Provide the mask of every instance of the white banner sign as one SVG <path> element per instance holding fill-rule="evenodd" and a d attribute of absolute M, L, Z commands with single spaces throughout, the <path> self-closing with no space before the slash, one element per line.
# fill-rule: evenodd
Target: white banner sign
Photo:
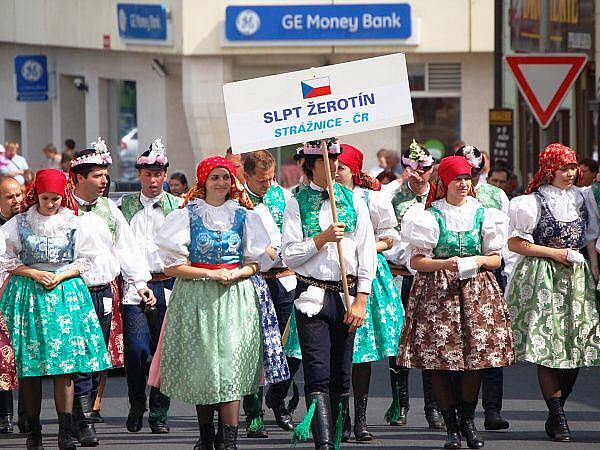
<path fill-rule="evenodd" d="M 231 145 L 234 153 L 241 153 L 362 132 L 414 123 L 405 56 L 399 53 L 390 55 L 230 83 L 226 84 L 223 88 Z"/>

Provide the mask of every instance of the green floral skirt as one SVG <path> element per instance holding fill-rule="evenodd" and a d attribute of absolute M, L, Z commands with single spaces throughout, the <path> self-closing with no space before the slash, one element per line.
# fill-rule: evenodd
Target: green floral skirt
<path fill-rule="evenodd" d="M 573 368 L 600 365 L 600 342 L 599 305 L 592 276 L 587 264 L 577 264 L 572 267 L 566 267 L 550 259 L 533 257 L 523 257 L 516 265 L 508 288 L 507 301 L 512 322 L 514 345 L 517 359 L 553 368 Z"/>
<path fill-rule="evenodd" d="M 112 366 L 99 323 L 88 289 L 80 277 L 75 277 L 64 281 L 49 291 L 29 277 L 12 275 L 9 280 L 0 301 L 0 309 L 4 315 L 14 349 L 16 366 L 19 378 L 82 372 L 86 373 L 104 370 Z"/>
<path fill-rule="evenodd" d="M 226 286 L 212 280 L 190 280 L 178 279 L 171 294 L 168 313 L 165 320 L 162 352 L 160 363 L 160 390 L 166 395 L 191 404 L 209 405 L 237 400 L 246 395 L 257 392 L 262 370 L 262 351 L 261 328 L 258 305 L 258 298 L 252 281 L 248 279 Z"/>
<path fill-rule="evenodd" d="M 366 315 L 363 326 L 357 329 L 354 343 L 353 358 L 353 364 L 377 361 L 387 357 L 396 355 L 401 334 L 404 315 L 404 311 L 398 290 L 395 284 L 388 265 L 383 255 L 378 254 L 378 262 L 376 276 L 373 281 L 372 291 L 367 300 L 366 307 Z M 293 307 L 290 320 L 285 349 L 287 356 L 302 359 L 300 345 Z"/>

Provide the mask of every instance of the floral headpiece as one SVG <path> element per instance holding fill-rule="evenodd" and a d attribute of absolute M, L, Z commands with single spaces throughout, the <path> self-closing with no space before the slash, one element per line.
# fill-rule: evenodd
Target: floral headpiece
<path fill-rule="evenodd" d="M 90 148 L 94 150 L 94 153 L 87 154 L 71 160 L 70 167 L 72 168 L 82 164 L 97 165 L 104 166 L 108 166 L 112 164 L 112 158 L 104 140 L 100 137 L 98 137 L 97 141 L 90 143 Z"/>
<path fill-rule="evenodd" d="M 410 168 L 414 170 L 420 167 L 420 168 L 429 167 L 433 165 L 434 161 L 433 157 L 429 154 L 418 144 L 414 138 L 409 146 L 409 153 L 408 157 L 402 157 L 402 163 L 406 166 L 412 167 Z"/>
<path fill-rule="evenodd" d="M 147 166 L 151 165 L 162 166 L 168 166 L 168 159 L 165 154 L 165 147 L 160 138 L 158 138 L 153 141 L 149 147 L 150 151 L 148 155 L 138 157 L 136 164 L 136 166 Z"/>
<path fill-rule="evenodd" d="M 472 168 L 476 169 L 480 169 L 483 163 L 483 158 L 482 154 L 474 146 L 470 145 L 466 145 L 462 147 L 463 155 L 467 160 Z M 479 156 L 476 155 L 475 150 L 479 152 Z"/>
<path fill-rule="evenodd" d="M 321 140 L 311 141 L 304 143 L 302 150 L 303 155 L 313 155 L 315 156 L 322 155 L 321 144 Z M 330 155 L 337 155 L 341 153 L 341 147 L 337 138 L 327 138 L 326 141 L 327 148 Z"/>

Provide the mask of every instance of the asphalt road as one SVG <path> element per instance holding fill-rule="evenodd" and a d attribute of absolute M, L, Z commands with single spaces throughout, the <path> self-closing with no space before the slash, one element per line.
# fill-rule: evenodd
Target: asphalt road
<path fill-rule="evenodd" d="M 534 368 L 529 365 L 517 365 L 505 371 L 505 387 L 504 416 L 511 422 L 510 430 L 500 432 L 483 432 L 486 442 L 485 449 L 600 449 L 600 368 L 582 370 L 574 391 L 567 404 L 566 413 L 575 440 L 567 444 L 554 443 L 548 440 L 543 430 L 543 425 L 546 418 L 546 407 L 540 395 Z M 178 402 L 173 402 L 170 413 L 171 434 L 165 435 L 152 435 L 147 427 L 137 434 L 128 433 L 125 428 L 125 418 L 127 414 L 126 384 L 123 377 L 110 377 L 108 383 L 102 412 L 107 422 L 97 427 L 101 442 L 100 448 L 129 450 L 134 449 L 160 450 L 191 449 L 197 437 L 197 430 L 194 407 Z M 416 370 L 411 375 L 411 407 L 408 426 L 402 428 L 386 426 L 382 418 L 390 403 L 389 383 L 386 364 L 380 362 L 374 366 L 369 405 L 369 418 L 370 429 L 377 438 L 372 444 L 348 443 L 341 448 L 380 449 L 433 449 L 442 447 L 445 432 L 427 430 L 423 412 L 423 403 L 420 376 Z M 271 414 L 268 410 L 265 418 L 269 435 L 268 439 L 246 439 L 242 430 L 238 448 L 252 450 L 290 448 L 290 435 L 276 427 Z M 45 381 L 43 411 L 44 443 L 46 449 L 56 448 L 57 425 L 52 398 L 52 385 Z M 5 449 L 25 448 L 23 435 L 0 435 L 0 448 Z M 478 409 L 476 421 L 478 426 L 483 429 L 482 411 Z M 312 448 L 311 442 L 298 445 L 297 448 Z M 301 406 L 297 414 L 301 418 L 305 410 Z"/>

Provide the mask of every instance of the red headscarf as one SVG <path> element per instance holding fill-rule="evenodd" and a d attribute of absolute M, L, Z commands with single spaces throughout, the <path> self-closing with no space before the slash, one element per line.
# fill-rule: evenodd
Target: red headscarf
<path fill-rule="evenodd" d="M 66 176 L 62 171 L 55 169 L 41 169 L 36 174 L 35 180 L 32 186 L 26 194 L 22 206 L 22 210 L 25 211 L 39 202 L 39 194 L 48 193 L 54 193 L 62 197 L 61 205 L 66 207 L 68 196 L 67 189 L 67 180 Z"/>
<path fill-rule="evenodd" d="M 342 153 L 338 156 L 338 160 L 348 167 L 353 175 L 354 184 L 364 188 L 378 191 L 381 190 L 381 182 L 362 171 L 364 157 L 362 152 L 356 148 L 348 144 L 341 144 Z"/>
<path fill-rule="evenodd" d="M 554 178 L 556 171 L 562 167 L 572 164 L 577 164 L 577 160 L 576 153 L 570 148 L 559 143 L 552 143 L 545 148 L 543 152 L 539 156 L 539 169 L 532 181 L 526 189 L 525 194 L 529 194 L 542 185 L 547 184 L 551 184 Z M 576 182 L 581 182 L 582 176 L 578 166 Z"/>
<path fill-rule="evenodd" d="M 461 156 L 450 156 L 442 159 L 438 167 L 438 180 L 436 188 L 431 187 L 427 201 L 427 206 L 437 199 L 445 198 L 447 193 L 447 188 L 450 182 L 451 182 L 461 175 L 467 175 L 471 178 L 471 165 L 465 157 Z M 469 195 L 476 196 L 472 186 Z"/>
<path fill-rule="evenodd" d="M 195 198 L 200 198 L 204 199 L 206 197 L 205 186 L 206 180 L 211 171 L 217 168 L 224 168 L 229 172 L 231 179 L 230 198 L 236 201 L 241 205 L 249 209 L 253 209 L 252 203 L 246 191 L 241 183 L 236 176 L 236 167 L 228 160 L 219 156 L 206 158 L 200 162 L 196 170 L 197 180 L 194 185 L 185 196 L 185 204 Z"/>

